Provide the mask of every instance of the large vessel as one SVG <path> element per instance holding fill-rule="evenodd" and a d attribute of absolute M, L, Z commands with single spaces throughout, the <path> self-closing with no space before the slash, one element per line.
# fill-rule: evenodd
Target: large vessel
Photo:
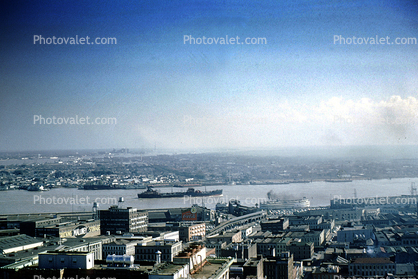
<path fill-rule="evenodd" d="M 352 180 L 350 179 L 326 179 L 325 182 L 339 183 L 340 182 L 352 182 Z"/>
<path fill-rule="evenodd" d="M 88 183 L 79 188 L 79 189 L 86 190 L 105 190 L 116 189 L 111 185 L 107 183 L 99 183 L 95 182 L 97 183 Z"/>
<path fill-rule="evenodd" d="M 107 182 L 97 181 L 95 182 L 89 182 L 79 188 L 79 189 L 84 190 L 108 190 L 135 189 L 146 189 L 146 185 L 145 187 L 142 183 L 131 184 L 133 183 L 128 183 L 116 185 L 113 185 Z"/>
<path fill-rule="evenodd" d="M 214 196 L 217 196 L 222 195 L 223 191 L 222 189 L 218 190 L 209 191 L 205 191 L 195 190 L 194 188 L 190 188 L 189 187 L 187 191 L 180 192 L 166 193 L 161 193 L 150 186 L 148 186 L 146 191 L 138 194 L 138 198 L 169 198 L 184 197 L 188 196 L 193 197 Z"/>
<path fill-rule="evenodd" d="M 310 207 L 310 200 L 305 197 L 301 198 L 303 199 L 298 199 L 290 200 L 292 199 L 278 200 L 269 200 L 263 203 L 260 203 L 260 209 L 272 210 L 287 209 L 297 209 Z"/>

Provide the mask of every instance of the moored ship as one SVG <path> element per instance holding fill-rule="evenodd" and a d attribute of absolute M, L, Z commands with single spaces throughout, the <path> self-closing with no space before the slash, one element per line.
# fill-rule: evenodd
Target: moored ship
<path fill-rule="evenodd" d="M 223 191 L 222 189 L 218 190 L 208 191 L 204 191 L 196 190 L 193 188 L 188 188 L 188 190 L 184 192 L 162 193 L 154 189 L 150 186 L 148 186 L 146 191 L 138 194 L 138 198 L 144 198 L 142 199 L 153 198 L 173 198 L 184 197 L 188 196 L 193 197 L 215 196 L 219 196 L 222 195 Z"/>
<path fill-rule="evenodd" d="M 350 179 L 326 179 L 325 182 L 339 183 L 340 182 L 352 182 L 352 180 Z"/>
<path fill-rule="evenodd" d="M 310 200 L 305 197 L 301 198 L 303 199 L 296 199 L 276 200 L 269 200 L 263 203 L 260 203 L 260 209 L 273 210 L 278 209 L 276 210 L 283 209 L 297 209 L 310 207 Z"/>

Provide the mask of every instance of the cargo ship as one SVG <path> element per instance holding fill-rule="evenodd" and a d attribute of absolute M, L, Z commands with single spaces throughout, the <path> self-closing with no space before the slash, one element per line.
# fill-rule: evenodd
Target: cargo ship
<path fill-rule="evenodd" d="M 109 182 L 98 181 L 96 182 L 89 182 L 79 187 L 79 190 L 121 190 L 128 189 L 126 190 L 133 189 L 146 189 L 146 185 L 145 187 L 142 183 L 130 184 L 132 183 L 118 184 L 114 185 L 109 183 Z"/>
<path fill-rule="evenodd" d="M 116 189 L 109 184 L 87 184 L 78 189 L 87 190 L 105 190 Z"/>
<path fill-rule="evenodd" d="M 188 188 L 187 191 L 182 192 L 162 193 L 154 189 L 150 186 L 148 186 L 146 191 L 138 194 L 138 198 L 144 199 L 153 198 L 179 198 L 188 196 L 193 197 L 215 196 L 219 196 L 222 195 L 223 191 L 222 189 L 218 190 L 208 191 L 204 191 L 196 190 L 193 188 Z"/>
<path fill-rule="evenodd" d="M 350 179 L 326 179 L 325 182 L 339 183 L 340 182 L 352 182 L 352 180 Z"/>

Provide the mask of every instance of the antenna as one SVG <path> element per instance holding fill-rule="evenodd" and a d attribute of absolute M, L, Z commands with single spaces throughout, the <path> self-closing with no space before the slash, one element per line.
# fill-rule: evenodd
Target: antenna
<path fill-rule="evenodd" d="M 354 198 L 357 198 L 357 192 L 355 187 L 354 190 Z"/>

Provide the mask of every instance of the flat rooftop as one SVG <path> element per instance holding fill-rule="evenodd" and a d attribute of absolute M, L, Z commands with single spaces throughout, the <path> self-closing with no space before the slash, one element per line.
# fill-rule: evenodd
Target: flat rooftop
<path fill-rule="evenodd" d="M 221 269 L 225 264 L 225 268 L 227 265 L 231 260 L 227 258 L 225 259 L 218 259 L 208 260 L 209 263 L 205 264 L 202 269 L 190 276 L 193 278 L 209 278 L 213 276 L 213 275 L 217 273 L 218 269 Z M 233 264 L 231 262 L 229 265 Z"/>
<path fill-rule="evenodd" d="M 0 250 L 4 250 L 16 247 L 33 244 L 38 243 L 42 244 L 44 240 L 40 239 L 37 239 L 29 236 L 25 234 L 21 234 L 21 235 L 10 236 L 2 237 L 0 239 Z"/>
<path fill-rule="evenodd" d="M 164 263 L 162 264 L 161 264 L 155 269 L 151 272 L 149 273 L 154 275 L 156 274 L 161 275 L 172 275 L 185 266 L 182 264 Z"/>

